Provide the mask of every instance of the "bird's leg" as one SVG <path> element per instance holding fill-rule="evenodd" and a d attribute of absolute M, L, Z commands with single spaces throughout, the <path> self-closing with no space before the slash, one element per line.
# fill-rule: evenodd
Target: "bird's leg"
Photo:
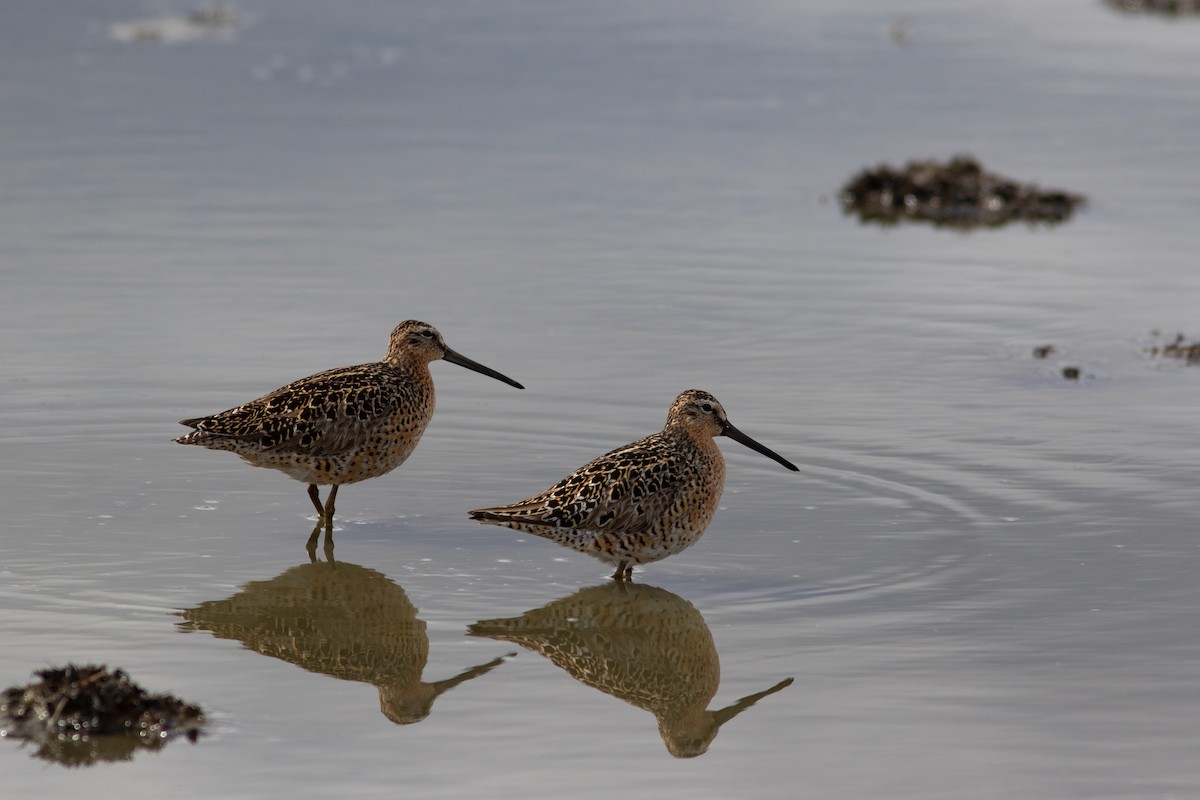
<path fill-rule="evenodd" d="M 312 560 L 315 560 L 315 553 L 316 543 L 323 526 L 325 530 L 325 550 L 327 558 L 331 557 L 333 546 L 332 534 L 333 530 L 333 519 L 335 508 L 335 499 L 339 485 L 333 485 L 324 505 L 320 501 L 318 484 L 310 484 L 308 488 L 308 494 L 318 515 L 317 524 L 312 533 L 306 547 Z"/>
<path fill-rule="evenodd" d="M 308 487 L 308 495 L 318 515 L 318 522 L 323 521 L 325 514 L 325 510 L 321 503 L 319 496 L 319 486 L 311 483 Z"/>
<path fill-rule="evenodd" d="M 339 488 L 339 484 L 333 484 L 325 503 L 325 515 L 327 527 L 332 530 L 335 506 L 335 499 Z"/>
<path fill-rule="evenodd" d="M 332 563 L 333 544 L 333 523 L 335 508 L 335 500 L 339 485 L 334 484 L 325 502 L 325 544 L 324 548 L 327 559 Z"/>
<path fill-rule="evenodd" d="M 627 561 L 620 561 L 615 572 L 612 576 L 613 581 L 624 582 L 627 578 L 627 574 L 631 572 L 631 567 L 629 567 Z"/>

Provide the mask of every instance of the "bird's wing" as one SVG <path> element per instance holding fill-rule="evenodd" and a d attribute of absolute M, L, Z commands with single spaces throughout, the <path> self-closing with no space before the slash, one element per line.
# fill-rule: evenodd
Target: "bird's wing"
<path fill-rule="evenodd" d="M 248 403 L 212 416 L 182 423 L 212 436 L 232 438 L 256 444 L 265 451 L 295 452 L 317 457 L 342 453 L 363 443 L 369 435 L 375 420 L 394 411 L 401 397 L 381 380 L 373 364 L 329 370 L 298 380 Z"/>
<path fill-rule="evenodd" d="M 635 531 L 644 527 L 646 520 L 658 520 L 680 499 L 683 488 L 697 469 L 696 465 L 683 459 L 671 448 L 662 445 L 659 433 L 604 455 L 585 465 L 542 493 L 521 503 L 472 511 L 472 517 L 485 522 L 510 522 L 527 525 L 596 530 Z"/>

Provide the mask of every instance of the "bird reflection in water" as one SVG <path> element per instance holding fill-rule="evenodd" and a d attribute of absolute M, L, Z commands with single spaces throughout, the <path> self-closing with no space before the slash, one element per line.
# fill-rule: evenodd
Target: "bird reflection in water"
<path fill-rule="evenodd" d="M 441 681 L 422 681 L 430 647 L 425 622 L 417 618 L 417 609 L 409 600 L 403 588 L 375 570 L 345 562 L 315 561 L 291 568 L 271 580 L 250 582 L 228 599 L 209 601 L 178 613 L 187 621 L 177 624 L 181 631 L 209 631 L 219 638 L 238 640 L 248 649 L 294 664 L 311 672 L 377 686 L 382 714 L 396 724 L 410 724 L 426 718 L 438 696 L 466 681 L 485 674 L 506 660 L 502 656 Z"/>
<path fill-rule="evenodd" d="M 608 583 L 587 588 L 515 618 L 482 620 L 469 627 L 470 635 L 511 642 L 544 656 L 579 681 L 652 713 L 658 721 L 660 735 L 672 755 L 683 758 L 704 754 L 723 725 L 761 699 L 792 684 L 790 677 L 767 689 L 748 696 L 720 710 L 706 710 L 717 691 L 720 679 L 719 659 L 709 628 L 694 605 L 667 590 L 643 584 Z"/>

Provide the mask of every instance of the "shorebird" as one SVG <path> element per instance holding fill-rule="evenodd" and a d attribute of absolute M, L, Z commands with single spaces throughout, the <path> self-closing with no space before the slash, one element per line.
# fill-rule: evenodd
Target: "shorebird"
<path fill-rule="evenodd" d="M 731 425 L 724 408 L 711 393 L 690 389 L 676 397 L 662 431 L 612 451 L 588 463 L 537 496 L 515 504 L 469 511 L 472 519 L 541 536 L 616 566 L 613 579 L 621 582 L 632 575 L 632 565 L 650 563 L 678 553 L 695 543 L 707 528 L 717 508 L 724 481 L 725 465 L 714 436 L 727 436 L 796 472 L 798 467 Z"/>
<path fill-rule="evenodd" d="M 427 364 L 439 358 L 523 389 L 519 383 L 450 349 L 434 326 L 411 319 L 401 323 L 392 331 L 386 356 L 383 361 L 328 370 L 294 381 L 264 396 L 218 414 L 180 421 L 195 430 L 174 440 L 178 443 L 234 452 L 251 465 L 276 469 L 308 485 L 308 494 L 319 518 L 309 545 L 314 547 L 321 525 L 325 525 L 327 545 L 331 542 L 335 500 L 339 486 L 387 474 L 409 458 L 434 413 L 435 402 L 434 384 Z M 320 485 L 332 485 L 324 505 L 319 498 Z"/>

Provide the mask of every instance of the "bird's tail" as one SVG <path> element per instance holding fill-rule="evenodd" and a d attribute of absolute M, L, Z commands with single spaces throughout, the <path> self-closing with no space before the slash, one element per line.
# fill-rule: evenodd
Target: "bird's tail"
<path fill-rule="evenodd" d="M 468 512 L 471 519 L 485 523 L 508 523 L 538 525 L 545 525 L 547 521 L 537 514 L 539 506 L 522 504 L 518 505 L 476 509 Z"/>

